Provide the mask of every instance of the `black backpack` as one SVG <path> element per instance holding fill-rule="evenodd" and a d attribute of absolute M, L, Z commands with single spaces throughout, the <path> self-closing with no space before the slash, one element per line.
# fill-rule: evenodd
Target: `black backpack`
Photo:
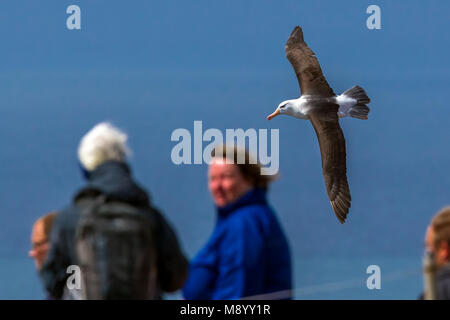
<path fill-rule="evenodd" d="M 155 242 L 156 225 L 148 208 L 138 208 L 126 203 L 108 200 L 104 195 L 100 195 L 88 204 L 83 206 L 81 216 L 76 231 L 76 249 L 78 264 L 81 270 L 81 298 L 86 299 L 152 299 L 157 295 L 156 240 Z"/>

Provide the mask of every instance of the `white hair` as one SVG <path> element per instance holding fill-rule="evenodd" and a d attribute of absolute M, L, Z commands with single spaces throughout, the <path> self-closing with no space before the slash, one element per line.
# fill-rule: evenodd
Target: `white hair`
<path fill-rule="evenodd" d="M 130 151 L 126 143 L 128 136 L 110 123 L 106 122 L 102 122 L 93 127 L 88 133 L 84 135 L 80 142 L 78 150 L 78 156 L 82 166 L 88 171 L 92 171 L 101 164 L 107 161 L 114 160 L 124 162 L 126 158 L 130 153 Z"/>

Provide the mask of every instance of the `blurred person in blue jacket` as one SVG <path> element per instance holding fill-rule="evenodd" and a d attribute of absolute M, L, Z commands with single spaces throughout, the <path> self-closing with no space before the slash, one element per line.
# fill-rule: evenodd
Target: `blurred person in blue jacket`
<path fill-rule="evenodd" d="M 218 147 L 213 151 L 208 173 L 208 181 L 209 189 L 216 207 L 217 217 L 215 228 L 207 243 L 190 263 L 188 278 L 183 289 L 184 299 L 238 299 L 246 297 L 291 299 L 292 282 L 290 249 L 282 228 L 274 212 L 267 202 L 266 195 L 269 184 L 273 177 L 261 175 L 261 166 L 253 160 L 246 150 L 233 147 Z M 237 160 L 245 158 L 245 163 Z"/>

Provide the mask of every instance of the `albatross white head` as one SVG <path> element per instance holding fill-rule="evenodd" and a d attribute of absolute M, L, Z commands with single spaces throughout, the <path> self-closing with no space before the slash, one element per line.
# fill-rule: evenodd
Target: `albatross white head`
<path fill-rule="evenodd" d="M 275 111 L 267 117 L 267 120 L 270 120 L 276 116 L 284 114 L 298 118 L 304 119 L 308 119 L 308 118 L 302 107 L 302 106 L 304 102 L 302 98 L 297 99 L 289 100 L 288 100 L 281 102 Z"/>

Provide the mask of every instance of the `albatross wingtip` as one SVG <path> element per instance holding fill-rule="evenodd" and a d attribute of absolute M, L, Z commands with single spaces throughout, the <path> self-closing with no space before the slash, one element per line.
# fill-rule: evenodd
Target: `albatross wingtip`
<path fill-rule="evenodd" d="M 303 32 L 301 27 L 297 25 L 293 30 L 291 33 L 290 37 L 296 38 L 298 40 L 303 41 Z"/>
<path fill-rule="evenodd" d="M 341 225 L 342 223 L 343 225 L 346 221 L 350 206 L 347 208 L 343 208 L 339 206 L 337 202 L 333 201 L 330 201 L 330 202 L 332 209 Z"/>

